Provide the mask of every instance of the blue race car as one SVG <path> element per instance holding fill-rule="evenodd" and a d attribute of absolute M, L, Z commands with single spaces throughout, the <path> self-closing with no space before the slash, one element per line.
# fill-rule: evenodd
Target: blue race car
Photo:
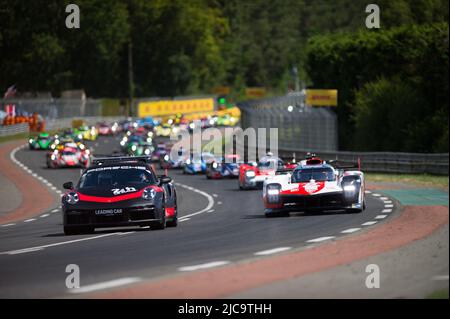
<path fill-rule="evenodd" d="M 219 161 L 213 161 L 207 165 L 206 172 L 206 178 L 209 179 L 235 178 L 239 178 L 239 167 L 241 163 L 238 155 L 231 154 L 227 155 Z"/>
<path fill-rule="evenodd" d="M 198 156 L 195 157 L 191 156 L 191 157 L 187 159 L 183 167 L 183 174 L 202 174 L 206 173 L 206 169 L 208 164 L 212 162 L 217 160 L 213 154 L 209 153 L 202 153 L 199 158 Z"/>

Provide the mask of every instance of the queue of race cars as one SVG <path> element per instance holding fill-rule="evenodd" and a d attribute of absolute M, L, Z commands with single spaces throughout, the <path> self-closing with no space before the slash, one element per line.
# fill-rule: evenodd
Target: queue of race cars
<path fill-rule="evenodd" d="M 163 138 L 172 134 L 174 129 L 182 129 L 189 130 L 190 123 L 181 128 L 182 118 L 175 117 L 170 123 L 158 124 L 148 117 L 137 121 L 128 120 L 117 123 L 99 123 L 90 127 L 83 125 L 77 128 L 63 130 L 57 134 L 41 133 L 37 136 L 29 139 L 29 150 L 46 150 L 46 163 L 48 168 L 53 169 L 64 167 L 81 167 L 83 171 L 78 183 L 67 182 L 63 186 L 67 191 L 62 198 L 64 234 L 89 233 L 100 227 L 131 226 L 148 226 L 152 229 L 162 229 L 177 226 L 178 217 L 176 188 L 166 171 L 170 169 L 181 169 L 184 174 L 194 175 L 203 174 L 208 179 L 236 178 L 239 190 L 262 189 L 262 199 L 267 217 L 278 216 L 288 216 L 290 212 L 301 211 L 345 210 L 349 212 L 362 212 L 366 207 L 364 175 L 358 165 L 345 166 L 336 161 L 326 162 L 314 154 L 307 154 L 306 158 L 300 161 L 286 162 L 269 152 L 256 162 L 245 162 L 236 154 L 227 154 L 220 156 L 207 152 L 192 154 L 186 150 L 180 148 L 173 157 L 171 151 L 174 143 Z M 95 156 L 85 141 L 95 140 L 100 135 L 118 135 L 120 139 L 120 151 L 108 156 Z M 165 170 L 166 174 L 157 176 L 155 165 Z"/>

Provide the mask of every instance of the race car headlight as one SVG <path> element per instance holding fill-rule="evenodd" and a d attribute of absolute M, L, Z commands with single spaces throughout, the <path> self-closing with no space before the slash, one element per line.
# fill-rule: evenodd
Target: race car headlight
<path fill-rule="evenodd" d="M 54 150 L 56 147 L 55 143 L 54 145 L 53 143 L 50 147 L 52 147 L 50 148 Z"/>
<path fill-rule="evenodd" d="M 131 132 L 129 131 L 127 131 L 126 135 L 129 136 L 131 135 Z"/>
<path fill-rule="evenodd" d="M 164 158 L 165 161 L 169 161 L 169 156 L 167 155 L 165 155 Z"/>
<path fill-rule="evenodd" d="M 59 144 L 60 143 L 59 139 L 56 139 L 55 142 L 55 144 Z"/>
<path fill-rule="evenodd" d="M 126 142 L 123 140 L 120 142 L 121 147 L 122 146 L 124 146 Z"/>
<path fill-rule="evenodd" d="M 271 203 L 275 203 L 279 202 L 280 197 L 279 197 L 281 189 L 281 185 L 279 184 L 269 184 L 266 189 L 267 199 L 268 202 Z"/>
<path fill-rule="evenodd" d="M 217 162 L 214 162 L 212 165 L 212 167 L 216 169 L 217 167 L 218 169 L 218 165 Z"/>
<path fill-rule="evenodd" d="M 355 185 L 351 184 L 347 185 L 346 185 L 343 187 L 345 192 L 351 193 L 349 192 L 354 192 L 356 189 Z"/>
<path fill-rule="evenodd" d="M 85 146 L 82 144 L 80 144 L 79 147 L 82 151 L 83 150 L 85 149 Z"/>
<path fill-rule="evenodd" d="M 132 145 L 131 149 L 132 151 L 136 151 L 137 148 L 136 145 Z"/>
<path fill-rule="evenodd" d="M 153 132 L 149 132 L 146 134 L 150 137 L 153 137 Z"/>
<path fill-rule="evenodd" d="M 276 188 L 271 188 L 267 190 L 267 194 L 270 196 L 278 196 L 280 192 L 280 190 Z"/>
<path fill-rule="evenodd" d="M 73 192 L 66 194 L 66 199 L 67 203 L 72 204 L 72 205 L 77 203 L 79 201 L 79 197 L 77 193 Z"/>
<path fill-rule="evenodd" d="M 146 154 L 144 155 L 149 155 L 150 154 L 150 150 L 149 149 L 145 149 L 144 153 Z"/>
<path fill-rule="evenodd" d="M 51 160 L 55 160 L 56 159 L 56 155 L 54 154 L 51 155 Z"/>
<path fill-rule="evenodd" d="M 147 139 L 147 143 L 151 143 L 152 142 L 152 138 L 148 137 Z"/>
<path fill-rule="evenodd" d="M 145 188 L 142 194 L 142 198 L 148 200 L 152 200 L 154 199 L 156 195 L 156 191 L 152 188 Z"/>
<path fill-rule="evenodd" d="M 30 138 L 29 141 L 30 144 L 33 143 L 33 139 Z"/>
<path fill-rule="evenodd" d="M 88 149 L 84 152 L 89 155 L 90 154 L 90 150 Z"/>
<path fill-rule="evenodd" d="M 83 138 L 83 135 L 82 134 L 78 134 L 78 138 L 81 139 Z"/>
<path fill-rule="evenodd" d="M 252 178 L 256 176 L 256 173 L 252 170 L 247 171 L 245 172 L 245 176 L 249 178 Z"/>

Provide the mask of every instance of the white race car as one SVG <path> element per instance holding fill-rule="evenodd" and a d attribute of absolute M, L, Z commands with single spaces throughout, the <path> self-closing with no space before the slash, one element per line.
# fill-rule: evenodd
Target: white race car
<path fill-rule="evenodd" d="M 362 212 L 365 208 L 365 187 L 364 174 L 354 166 L 348 167 L 340 166 L 336 163 L 327 163 L 317 157 L 311 157 L 301 162 L 295 169 L 288 171 L 280 171 L 274 176 L 264 182 L 263 189 L 263 198 L 265 209 L 265 214 L 267 217 L 284 215 L 288 215 L 292 211 L 306 211 L 345 210 L 351 212 Z"/>

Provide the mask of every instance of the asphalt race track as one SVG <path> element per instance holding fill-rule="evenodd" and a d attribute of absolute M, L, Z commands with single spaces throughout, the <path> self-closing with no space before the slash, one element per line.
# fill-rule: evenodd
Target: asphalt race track
<path fill-rule="evenodd" d="M 65 271 L 68 264 L 77 264 L 80 268 L 82 286 L 124 278 L 135 278 L 148 279 L 180 273 L 179 268 L 219 261 L 230 263 L 250 258 L 265 258 L 254 256 L 256 252 L 282 247 L 296 248 L 309 245 L 309 240 L 332 236 L 344 236 L 341 232 L 347 229 L 370 227 L 361 225 L 376 218 L 384 208 L 384 202 L 370 194 L 366 195 L 367 209 L 361 214 L 351 214 L 339 212 L 316 215 L 295 214 L 288 218 L 264 218 L 261 191 L 238 191 L 238 180 L 207 180 L 205 176 L 185 176 L 178 170 L 170 170 L 169 174 L 177 185 L 179 221 L 178 227 L 157 231 L 139 228 L 97 229 L 95 234 L 68 236 L 63 235 L 61 211 L 48 212 L 28 222 L 20 222 L 13 226 L 0 228 L 0 298 L 44 298 L 73 296 L 66 287 L 65 282 L 68 275 Z M 70 181 L 77 182 L 80 175 L 80 169 L 46 169 L 45 153 L 25 148 L 17 152 L 16 158 L 38 175 L 43 177 L 61 190 L 63 182 Z M 101 137 L 95 142 L 89 142 L 97 154 L 107 154 L 119 148 L 118 138 Z"/>

